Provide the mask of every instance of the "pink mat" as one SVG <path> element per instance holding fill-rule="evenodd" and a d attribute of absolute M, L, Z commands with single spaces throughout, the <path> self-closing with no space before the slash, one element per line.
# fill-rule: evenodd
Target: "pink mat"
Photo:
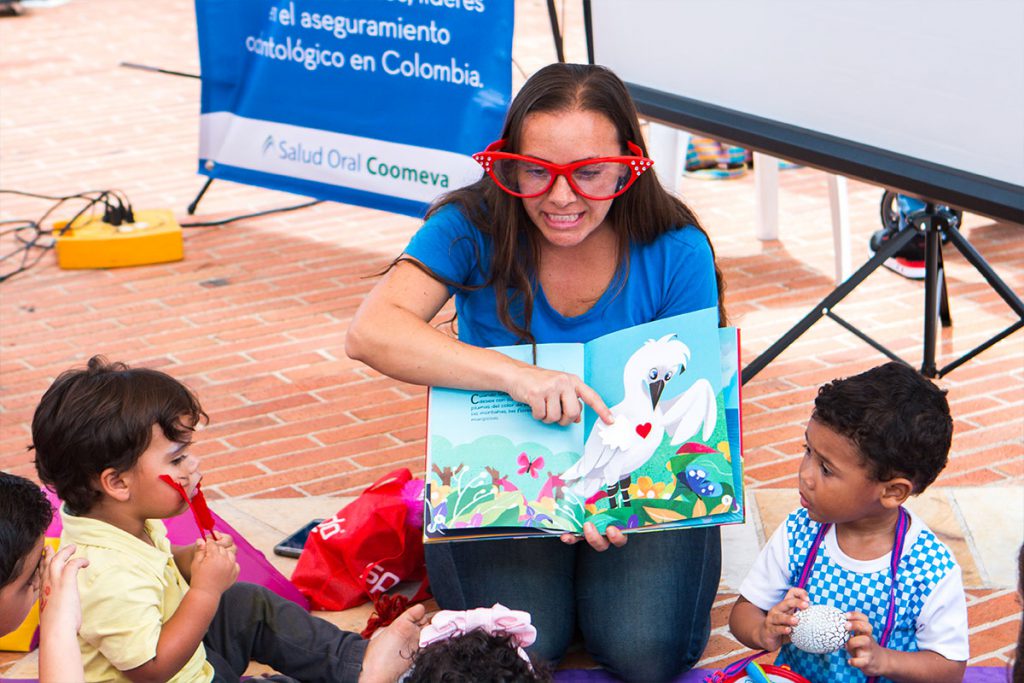
<path fill-rule="evenodd" d="M 264 554 L 249 543 L 232 527 L 215 513 L 212 513 L 215 521 L 215 530 L 231 535 L 237 547 L 237 558 L 240 568 L 238 580 L 261 585 L 309 610 L 308 600 L 296 589 L 294 585 L 269 562 Z M 189 545 L 200 537 L 200 531 L 190 511 L 186 511 L 182 515 L 164 520 L 168 533 L 169 540 L 176 545 Z M 56 538 L 60 536 L 62 525 L 60 516 L 57 512 L 60 502 L 55 494 L 44 488 L 44 492 L 54 508 L 54 516 L 45 536 Z"/>

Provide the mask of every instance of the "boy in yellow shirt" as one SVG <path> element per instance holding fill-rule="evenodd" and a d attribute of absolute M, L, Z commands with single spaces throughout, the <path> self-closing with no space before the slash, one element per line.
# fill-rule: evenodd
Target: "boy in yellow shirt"
<path fill-rule="evenodd" d="M 78 575 L 83 614 L 79 637 L 87 681 L 171 681 L 180 682 L 237 681 L 252 659 L 269 665 L 281 673 L 277 681 L 394 681 L 408 666 L 410 653 L 416 647 L 423 606 L 413 607 L 370 644 L 356 634 L 344 632 L 263 587 L 234 581 L 238 574 L 233 541 L 225 534 L 187 546 L 170 545 L 162 520 L 182 513 L 188 506 L 176 490 L 160 477 L 169 477 L 192 497 L 201 479 L 198 459 L 188 452 L 196 427 L 208 419 L 194 395 L 182 384 L 159 370 L 135 369 L 94 356 L 85 370 L 66 371 L 48 388 L 36 410 L 32 428 L 38 475 L 64 500 L 62 543 L 74 543 L 90 565 Z"/>

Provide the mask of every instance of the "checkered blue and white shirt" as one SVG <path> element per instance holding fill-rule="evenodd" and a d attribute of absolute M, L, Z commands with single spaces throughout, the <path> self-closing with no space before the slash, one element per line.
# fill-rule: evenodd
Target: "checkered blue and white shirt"
<path fill-rule="evenodd" d="M 931 650 L 953 661 L 966 661 L 968 657 L 967 611 L 960 570 L 952 553 L 918 517 L 911 513 L 911 522 L 898 568 L 898 589 L 895 624 L 887 648 L 903 651 Z M 869 616 L 875 638 L 880 637 L 885 625 L 891 583 L 889 554 L 870 560 L 859 560 L 849 557 L 840 549 L 833 525 L 820 547 L 806 587 L 812 604 L 828 604 L 844 611 L 857 611 Z M 805 509 L 790 514 L 763 549 L 739 591 L 750 602 L 767 611 L 783 599 L 788 589 L 797 583 L 807 556 L 820 525 L 809 518 Z M 814 683 L 862 683 L 867 677 L 847 662 L 848 654 L 845 648 L 828 655 L 808 654 L 787 643 L 780 651 L 775 664 L 785 664 Z"/>

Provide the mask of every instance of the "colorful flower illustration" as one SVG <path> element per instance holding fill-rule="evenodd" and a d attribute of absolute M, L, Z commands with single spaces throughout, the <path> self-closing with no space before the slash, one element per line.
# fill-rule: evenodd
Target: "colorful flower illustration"
<path fill-rule="evenodd" d="M 551 522 L 551 517 L 545 514 L 541 513 L 534 509 L 531 505 L 527 505 L 525 514 L 519 516 L 519 521 L 525 524 L 525 526 L 530 527 L 538 526 L 544 522 Z"/>
<path fill-rule="evenodd" d="M 722 441 L 717 444 L 717 448 L 719 452 L 723 455 L 726 461 L 731 463 L 731 451 L 730 446 L 728 441 Z"/>
<path fill-rule="evenodd" d="M 447 529 L 446 519 L 448 506 L 446 501 L 437 506 L 432 508 L 431 513 L 431 519 L 428 525 L 428 532 L 435 533 Z"/>
<path fill-rule="evenodd" d="M 432 485 L 430 489 L 430 502 L 431 506 L 436 506 L 442 503 L 448 496 L 451 491 L 451 485 Z"/>
<path fill-rule="evenodd" d="M 738 511 L 738 506 L 734 506 L 734 501 L 732 496 L 728 494 L 723 495 L 719 504 L 710 511 L 710 514 L 719 514 L 734 511 Z M 734 510 L 733 507 L 737 508 Z"/>
<path fill-rule="evenodd" d="M 481 513 L 476 513 L 471 517 L 469 521 L 460 521 L 455 523 L 455 528 L 476 528 L 482 526 L 483 516 Z"/>
<path fill-rule="evenodd" d="M 670 484 L 663 482 L 654 482 L 651 477 L 645 476 L 640 476 L 637 481 L 630 485 L 628 491 L 631 499 L 660 499 L 665 500 L 670 499 L 675 487 L 674 482 Z"/>
<path fill-rule="evenodd" d="M 525 501 L 524 498 L 524 503 L 533 507 L 536 511 L 545 513 L 552 516 L 557 515 L 557 504 L 554 498 L 546 497 L 533 502 Z"/>

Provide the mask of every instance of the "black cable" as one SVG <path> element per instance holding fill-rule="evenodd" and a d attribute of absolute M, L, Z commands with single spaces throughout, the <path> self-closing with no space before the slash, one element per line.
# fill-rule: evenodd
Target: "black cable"
<path fill-rule="evenodd" d="M 3 262 L 22 253 L 22 259 L 20 264 L 12 271 L 8 273 L 0 274 L 0 283 L 4 282 L 10 278 L 29 269 L 39 262 L 44 254 L 48 251 L 53 248 L 53 244 L 47 245 L 36 245 L 42 235 L 38 230 L 37 226 L 30 226 L 36 230 L 36 236 L 30 241 L 24 242 L 23 246 L 1 257 L 0 262 Z M 39 249 L 35 259 L 29 262 L 30 255 L 33 248 Z"/>
<path fill-rule="evenodd" d="M 48 217 L 65 202 L 75 199 L 85 199 L 89 202 L 84 209 L 77 214 L 72 220 L 68 222 L 61 231 L 62 233 L 69 229 L 72 223 L 80 217 L 87 210 L 97 203 L 106 199 L 113 191 L 107 191 L 94 190 L 63 196 L 55 196 L 8 189 L 0 189 L 0 194 L 9 194 L 56 201 L 38 220 L 34 221 L 40 232 L 49 234 L 53 230 L 48 230 L 42 227 Z M 17 219 L 27 222 L 34 222 L 27 219 Z"/>
<path fill-rule="evenodd" d="M 11 194 L 35 198 L 53 200 L 66 200 L 76 198 L 91 198 L 88 196 L 94 194 L 99 195 L 106 191 L 96 190 L 92 190 L 64 196 L 54 196 L 9 189 L 0 189 L 0 194 Z"/>
<path fill-rule="evenodd" d="M 62 235 L 69 231 L 72 227 L 83 215 L 97 204 L 101 202 L 106 202 L 110 195 L 109 191 L 104 191 L 99 197 L 92 199 L 81 209 L 76 213 L 72 219 L 66 222 L 64 226 L 60 229 L 58 234 Z M 43 217 L 38 223 L 41 226 L 44 220 L 59 206 L 64 202 L 62 200 L 45 213 Z"/>
<path fill-rule="evenodd" d="M 245 219 L 259 217 L 276 213 L 288 212 L 312 206 L 323 203 L 323 200 L 314 200 L 309 202 L 297 205 L 266 210 L 249 214 L 241 215 L 216 221 L 188 223 L 181 224 L 181 228 L 213 227 Z"/>
<path fill-rule="evenodd" d="M 21 247 L 7 254 L 0 256 L 0 263 L 15 256 L 28 247 L 34 246 L 40 237 L 39 233 L 34 224 L 30 224 L 6 231 L 4 234 L 13 233 L 15 238 L 27 247 L 22 247 Z M 30 240 L 21 236 L 20 233 L 26 230 L 31 230 L 35 233 Z"/>
<path fill-rule="evenodd" d="M 85 200 L 85 205 L 56 232 L 61 236 L 69 230 L 89 211 L 102 204 L 104 210 L 103 221 L 115 226 L 123 222 L 135 223 L 132 206 L 126 194 L 120 190 L 95 190 L 63 196 L 57 196 L 0 188 L 0 194 L 10 194 L 53 201 L 53 205 L 48 208 L 38 220 L 24 219 L 14 219 L 0 220 L 0 226 L 18 224 L 0 230 L 0 237 L 11 235 L 21 245 L 0 257 L 0 264 L 21 255 L 21 263 L 11 272 L 0 274 L 0 283 L 31 268 L 40 261 L 44 254 L 55 247 L 54 228 L 42 227 L 51 215 L 66 202 L 74 200 Z M 182 228 L 216 227 L 241 220 L 297 210 L 320 204 L 324 200 L 313 200 L 305 203 L 240 215 L 214 221 L 181 224 Z M 40 242 L 47 237 L 51 238 L 49 242 Z M 33 249 L 38 251 L 32 259 Z"/>
<path fill-rule="evenodd" d="M 3 226 L 20 222 L 20 225 L 1 231 L 0 236 L 12 235 L 15 240 L 21 244 L 11 251 L 0 256 L 0 264 L 21 255 L 21 262 L 11 271 L 0 275 L 0 283 L 28 270 L 39 262 L 46 253 L 55 247 L 55 242 L 52 238 L 53 230 L 42 227 L 51 214 L 66 202 L 76 199 L 86 200 L 86 204 L 65 226 L 61 232 L 66 230 L 87 211 L 100 202 L 108 203 L 112 195 L 111 191 L 92 191 L 63 196 L 56 196 L 13 190 L 0 189 L 1 194 L 10 194 L 54 201 L 53 205 L 48 208 L 38 220 L 24 219 L 11 219 L 0 222 Z M 48 243 L 40 243 L 45 237 L 52 237 Z"/>
<path fill-rule="evenodd" d="M 165 69 L 136 63 L 126 62 L 121 62 L 119 66 L 130 68 L 165 74 L 200 79 L 200 75 Z"/>

